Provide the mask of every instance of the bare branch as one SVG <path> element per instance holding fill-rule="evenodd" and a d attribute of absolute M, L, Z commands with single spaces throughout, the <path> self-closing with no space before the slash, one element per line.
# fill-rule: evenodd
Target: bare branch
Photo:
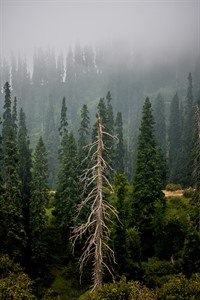
<path fill-rule="evenodd" d="M 97 290 L 102 286 L 103 276 L 103 269 L 106 268 L 113 277 L 112 272 L 104 260 L 105 254 L 110 253 L 109 256 L 115 262 L 113 250 L 108 245 L 110 230 L 105 221 L 111 222 L 111 215 L 117 216 L 117 212 L 115 208 L 106 201 L 104 200 L 103 191 L 105 185 L 109 188 L 111 193 L 114 193 L 112 186 L 104 173 L 107 168 L 111 168 L 103 157 L 103 151 L 106 151 L 102 136 L 105 134 L 113 138 L 110 134 L 103 131 L 102 121 L 100 115 L 98 118 L 98 136 L 96 141 L 88 146 L 89 150 L 86 159 L 90 159 L 92 166 L 89 168 L 85 169 L 80 179 L 84 184 L 84 189 L 83 194 L 86 194 L 88 188 L 93 187 L 86 197 L 77 207 L 77 214 L 75 218 L 77 220 L 78 217 L 83 209 L 88 205 L 90 205 L 90 211 L 85 223 L 78 225 L 72 229 L 72 235 L 71 237 L 73 248 L 74 249 L 76 242 L 84 236 L 87 238 L 83 247 L 83 252 L 79 260 L 80 273 L 82 274 L 83 267 L 92 257 L 94 261 L 93 278 L 93 290 Z M 86 237 L 86 233 L 90 233 L 88 237 Z"/>

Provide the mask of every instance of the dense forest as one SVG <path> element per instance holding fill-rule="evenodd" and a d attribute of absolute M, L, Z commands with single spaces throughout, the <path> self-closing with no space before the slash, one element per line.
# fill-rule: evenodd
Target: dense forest
<path fill-rule="evenodd" d="M 74 49 L 69 48 L 66 58 L 61 52 L 57 57 L 52 49 L 36 49 L 33 59 L 32 70 L 28 69 L 26 59 L 12 55 L 10 63 L 5 60 L 1 61 L 0 128 L 0 241 L 0 299 L 80 299 L 84 300 L 111 299 L 200 299 L 200 67 L 199 62 L 185 56 L 174 62 L 167 57 L 156 66 L 147 66 L 140 55 L 117 44 L 96 47 L 76 45 Z M 172 191 L 180 190 L 181 195 L 166 196 L 165 190 Z"/>

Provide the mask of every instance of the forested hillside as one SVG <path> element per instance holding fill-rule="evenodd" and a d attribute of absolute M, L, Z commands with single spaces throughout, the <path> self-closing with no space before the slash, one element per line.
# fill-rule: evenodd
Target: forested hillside
<path fill-rule="evenodd" d="M 177 62 L 167 58 L 155 66 L 146 65 L 144 60 L 130 49 L 114 43 L 103 47 L 82 46 L 78 44 L 65 55 L 60 53 L 57 57 L 52 49 L 35 51 L 32 72 L 28 68 L 25 59 L 13 55 L 10 64 L 4 59 L 1 63 L 1 96 L 0 170 L 0 299 L 79 299 L 137 299 L 199 299 L 200 291 L 200 150 L 200 67 L 196 60 L 183 55 Z M 183 196 L 165 197 L 164 189 L 173 190 L 183 189 Z M 95 292 L 85 292 L 92 287 Z M 79 268 L 81 262 L 81 284 Z"/>

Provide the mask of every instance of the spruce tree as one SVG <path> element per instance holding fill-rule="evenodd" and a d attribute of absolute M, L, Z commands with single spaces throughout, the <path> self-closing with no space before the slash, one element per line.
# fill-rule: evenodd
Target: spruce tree
<path fill-rule="evenodd" d="M 49 184 L 51 189 L 55 189 L 56 185 L 57 176 L 58 168 L 58 157 L 59 137 L 58 132 L 55 123 L 55 118 L 54 109 L 51 97 L 50 100 L 49 106 L 47 112 L 45 125 L 44 138 L 45 143 L 47 151 L 48 164 L 49 178 Z"/>
<path fill-rule="evenodd" d="M 79 151 L 81 151 L 83 147 L 89 143 L 90 125 L 90 121 L 89 114 L 88 110 L 87 105 L 84 104 L 81 111 L 81 119 L 79 131 L 79 142 L 78 140 Z"/>
<path fill-rule="evenodd" d="M 3 193 L 0 206 L 1 208 L 1 218 L 2 222 L 1 239 L 1 247 L 4 247 L 2 251 L 7 253 L 13 258 L 21 258 L 23 254 L 26 244 L 26 235 L 24 230 L 22 214 L 22 198 L 21 191 L 22 187 L 18 172 L 19 168 L 18 150 L 13 129 L 14 128 L 10 128 L 4 147 L 4 186 Z"/>
<path fill-rule="evenodd" d="M 90 121 L 89 114 L 88 110 L 87 105 L 83 105 L 81 112 L 81 119 L 79 131 L 78 149 L 78 153 L 80 165 L 80 174 L 82 174 L 82 172 L 86 167 L 88 162 L 84 161 L 87 156 L 87 151 L 85 147 L 85 146 L 89 144 L 90 140 Z"/>
<path fill-rule="evenodd" d="M 4 84 L 4 89 L 5 99 L 3 108 L 4 108 L 3 118 L 2 127 L 2 132 L 3 148 L 4 150 L 4 146 L 6 143 L 7 139 L 9 135 L 10 129 L 12 127 L 12 123 L 11 106 L 11 95 L 10 86 L 8 82 L 6 82 L 5 86 Z"/>
<path fill-rule="evenodd" d="M 105 124 L 106 128 L 105 129 L 106 132 L 112 136 L 114 135 L 114 116 L 112 104 L 112 99 L 110 91 L 109 90 L 106 96 L 107 104 L 107 109 L 106 116 L 107 121 Z M 110 136 L 106 136 L 105 139 L 105 146 L 107 147 L 108 155 L 108 162 L 113 169 L 114 163 L 114 139 L 109 137 Z"/>
<path fill-rule="evenodd" d="M 181 121 L 179 103 L 179 98 L 177 93 L 176 93 L 173 98 L 170 106 L 169 127 L 168 133 L 169 149 L 169 154 L 168 158 L 169 164 L 169 182 L 175 183 L 179 183 L 181 178 L 180 177 L 180 161 L 181 141 Z"/>
<path fill-rule="evenodd" d="M 63 97 L 61 109 L 60 120 L 59 133 L 61 142 L 61 146 L 59 150 L 59 159 L 61 160 L 62 155 L 64 150 L 65 145 L 66 145 L 68 133 L 68 129 L 67 112 L 66 99 L 67 98 Z"/>
<path fill-rule="evenodd" d="M 158 145 L 159 145 L 165 154 L 166 150 L 166 128 L 165 105 L 163 97 L 161 95 L 159 93 L 155 100 L 154 107 L 154 114 L 153 112 L 155 123 L 155 137 Z"/>
<path fill-rule="evenodd" d="M 192 201 L 193 202 L 196 209 L 195 208 L 196 217 L 197 229 L 199 233 L 200 231 L 200 96 L 199 98 L 196 105 L 195 112 L 194 141 L 193 148 L 193 174 L 192 172 L 193 177 L 194 193 Z"/>
<path fill-rule="evenodd" d="M 114 168 L 117 173 L 124 173 L 124 150 L 125 152 L 124 145 L 123 132 L 123 128 L 122 113 L 118 111 L 115 123 L 115 134 L 118 140 L 116 144 L 115 151 L 115 157 L 114 164 Z"/>
<path fill-rule="evenodd" d="M 32 261 L 39 263 L 44 255 L 44 244 L 43 240 L 44 236 L 44 231 L 46 227 L 47 223 L 47 218 L 45 209 L 47 205 L 49 199 L 48 176 L 48 167 L 47 154 L 45 146 L 43 142 L 42 137 L 40 137 L 35 150 L 33 158 L 32 178 L 31 183 L 31 189 L 30 212 L 30 221 L 31 243 Z"/>
<path fill-rule="evenodd" d="M 132 221 L 134 226 L 136 225 L 141 233 L 141 242 L 145 245 L 143 248 L 143 255 L 146 256 L 152 254 L 153 247 L 154 227 L 154 218 L 156 211 L 157 207 L 162 207 L 164 203 L 164 195 L 162 192 L 162 183 L 160 171 L 160 167 L 158 163 L 158 158 L 157 147 L 154 132 L 154 121 L 153 117 L 151 104 L 147 96 L 143 108 L 142 117 L 139 136 L 138 137 L 137 162 L 136 167 L 136 172 L 134 180 L 133 207 L 133 217 Z"/>
<path fill-rule="evenodd" d="M 0 132 L 0 196 L 1 194 L 2 196 L 3 186 L 3 181 L 2 174 L 3 176 L 2 172 L 3 174 L 2 170 L 3 158 L 2 143 L 2 137 Z M 1 117 L 0 120 L 0 126 L 2 122 L 1 121 Z M 0 197 L 1 199 L 1 196 Z"/>
<path fill-rule="evenodd" d="M 181 145 L 181 164 L 180 162 L 181 168 L 181 184 L 184 186 L 190 186 L 192 182 L 191 181 L 192 167 L 191 169 L 192 161 L 192 142 L 194 123 L 194 111 L 193 88 L 192 77 L 191 73 L 189 73 L 188 78 L 188 85 L 186 98 L 185 107 L 185 113 L 184 118 L 183 129 Z"/>
<path fill-rule="evenodd" d="M 26 126 L 26 121 L 25 114 L 21 108 L 19 118 L 18 146 L 19 152 L 19 175 L 22 185 L 21 191 L 22 199 L 22 209 L 24 220 L 25 229 L 27 233 L 28 238 L 30 237 L 29 230 L 29 221 L 30 207 L 31 189 L 30 185 L 32 177 L 31 172 L 32 164 L 32 160 L 30 147 L 30 143 Z"/>
<path fill-rule="evenodd" d="M 60 118 L 60 122 L 59 133 L 61 137 L 64 137 L 66 135 L 67 131 L 68 122 L 67 121 L 67 112 L 66 99 L 67 98 L 63 97 L 62 102 L 61 113 Z"/>
<path fill-rule="evenodd" d="M 125 203 L 125 200 L 127 193 L 128 182 L 124 174 L 119 174 L 118 172 L 115 176 L 114 181 L 114 189 L 116 197 L 116 202 L 115 206 L 118 213 L 118 218 L 114 223 L 112 234 L 113 249 L 114 251 L 117 264 L 115 268 L 115 271 L 116 269 L 118 275 L 121 275 L 125 273 L 126 265 L 126 239 L 127 211 L 128 211 L 127 207 L 127 203 Z"/>
<path fill-rule="evenodd" d="M 56 221 L 58 225 L 65 237 L 65 239 L 69 239 L 69 233 L 71 225 L 72 227 L 75 207 L 79 200 L 79 178 L 78 165 L 77 148 L 73 133 L 70 133 L 67 139 L 67 142 L 64 148 L 60 166 L 60 170 L 58 176 L 57 190 L 55 197 L 55 211 Z"/>
<path fill-rule="evenodd" d="M 17 118 L 17 99 L 15 96 L 14 100 L 12 112 L 12 126 L 14 130 L 14 132 L 17 136 L 17 131 L 18 127 L 17 122 L 18 121 Z"/>

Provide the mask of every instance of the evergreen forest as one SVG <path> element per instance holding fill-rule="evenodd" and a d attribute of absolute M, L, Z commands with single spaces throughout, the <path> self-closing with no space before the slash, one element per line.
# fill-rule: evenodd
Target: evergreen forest
<path fill-rule="evenodd" d="M 1 76 L 0 111 L 0 299 L 9 300 L 41 299 L 84 300 L 181 300 L 200 299 L 200 61 L 183 57 L 175 63 L 165 59 L 157 66 L 145 66 L 141 57 L 129 49 L 122 50 L 117 43 L 95 47 L 77 43 L 74 48 L 69 48 L 66 55 L 62 53 L 56 55 L 53 49 L 36 49 L 30 69 L 25 58 L 12 56 L 10 62 L 5 59 L 0 61 Z"/>

